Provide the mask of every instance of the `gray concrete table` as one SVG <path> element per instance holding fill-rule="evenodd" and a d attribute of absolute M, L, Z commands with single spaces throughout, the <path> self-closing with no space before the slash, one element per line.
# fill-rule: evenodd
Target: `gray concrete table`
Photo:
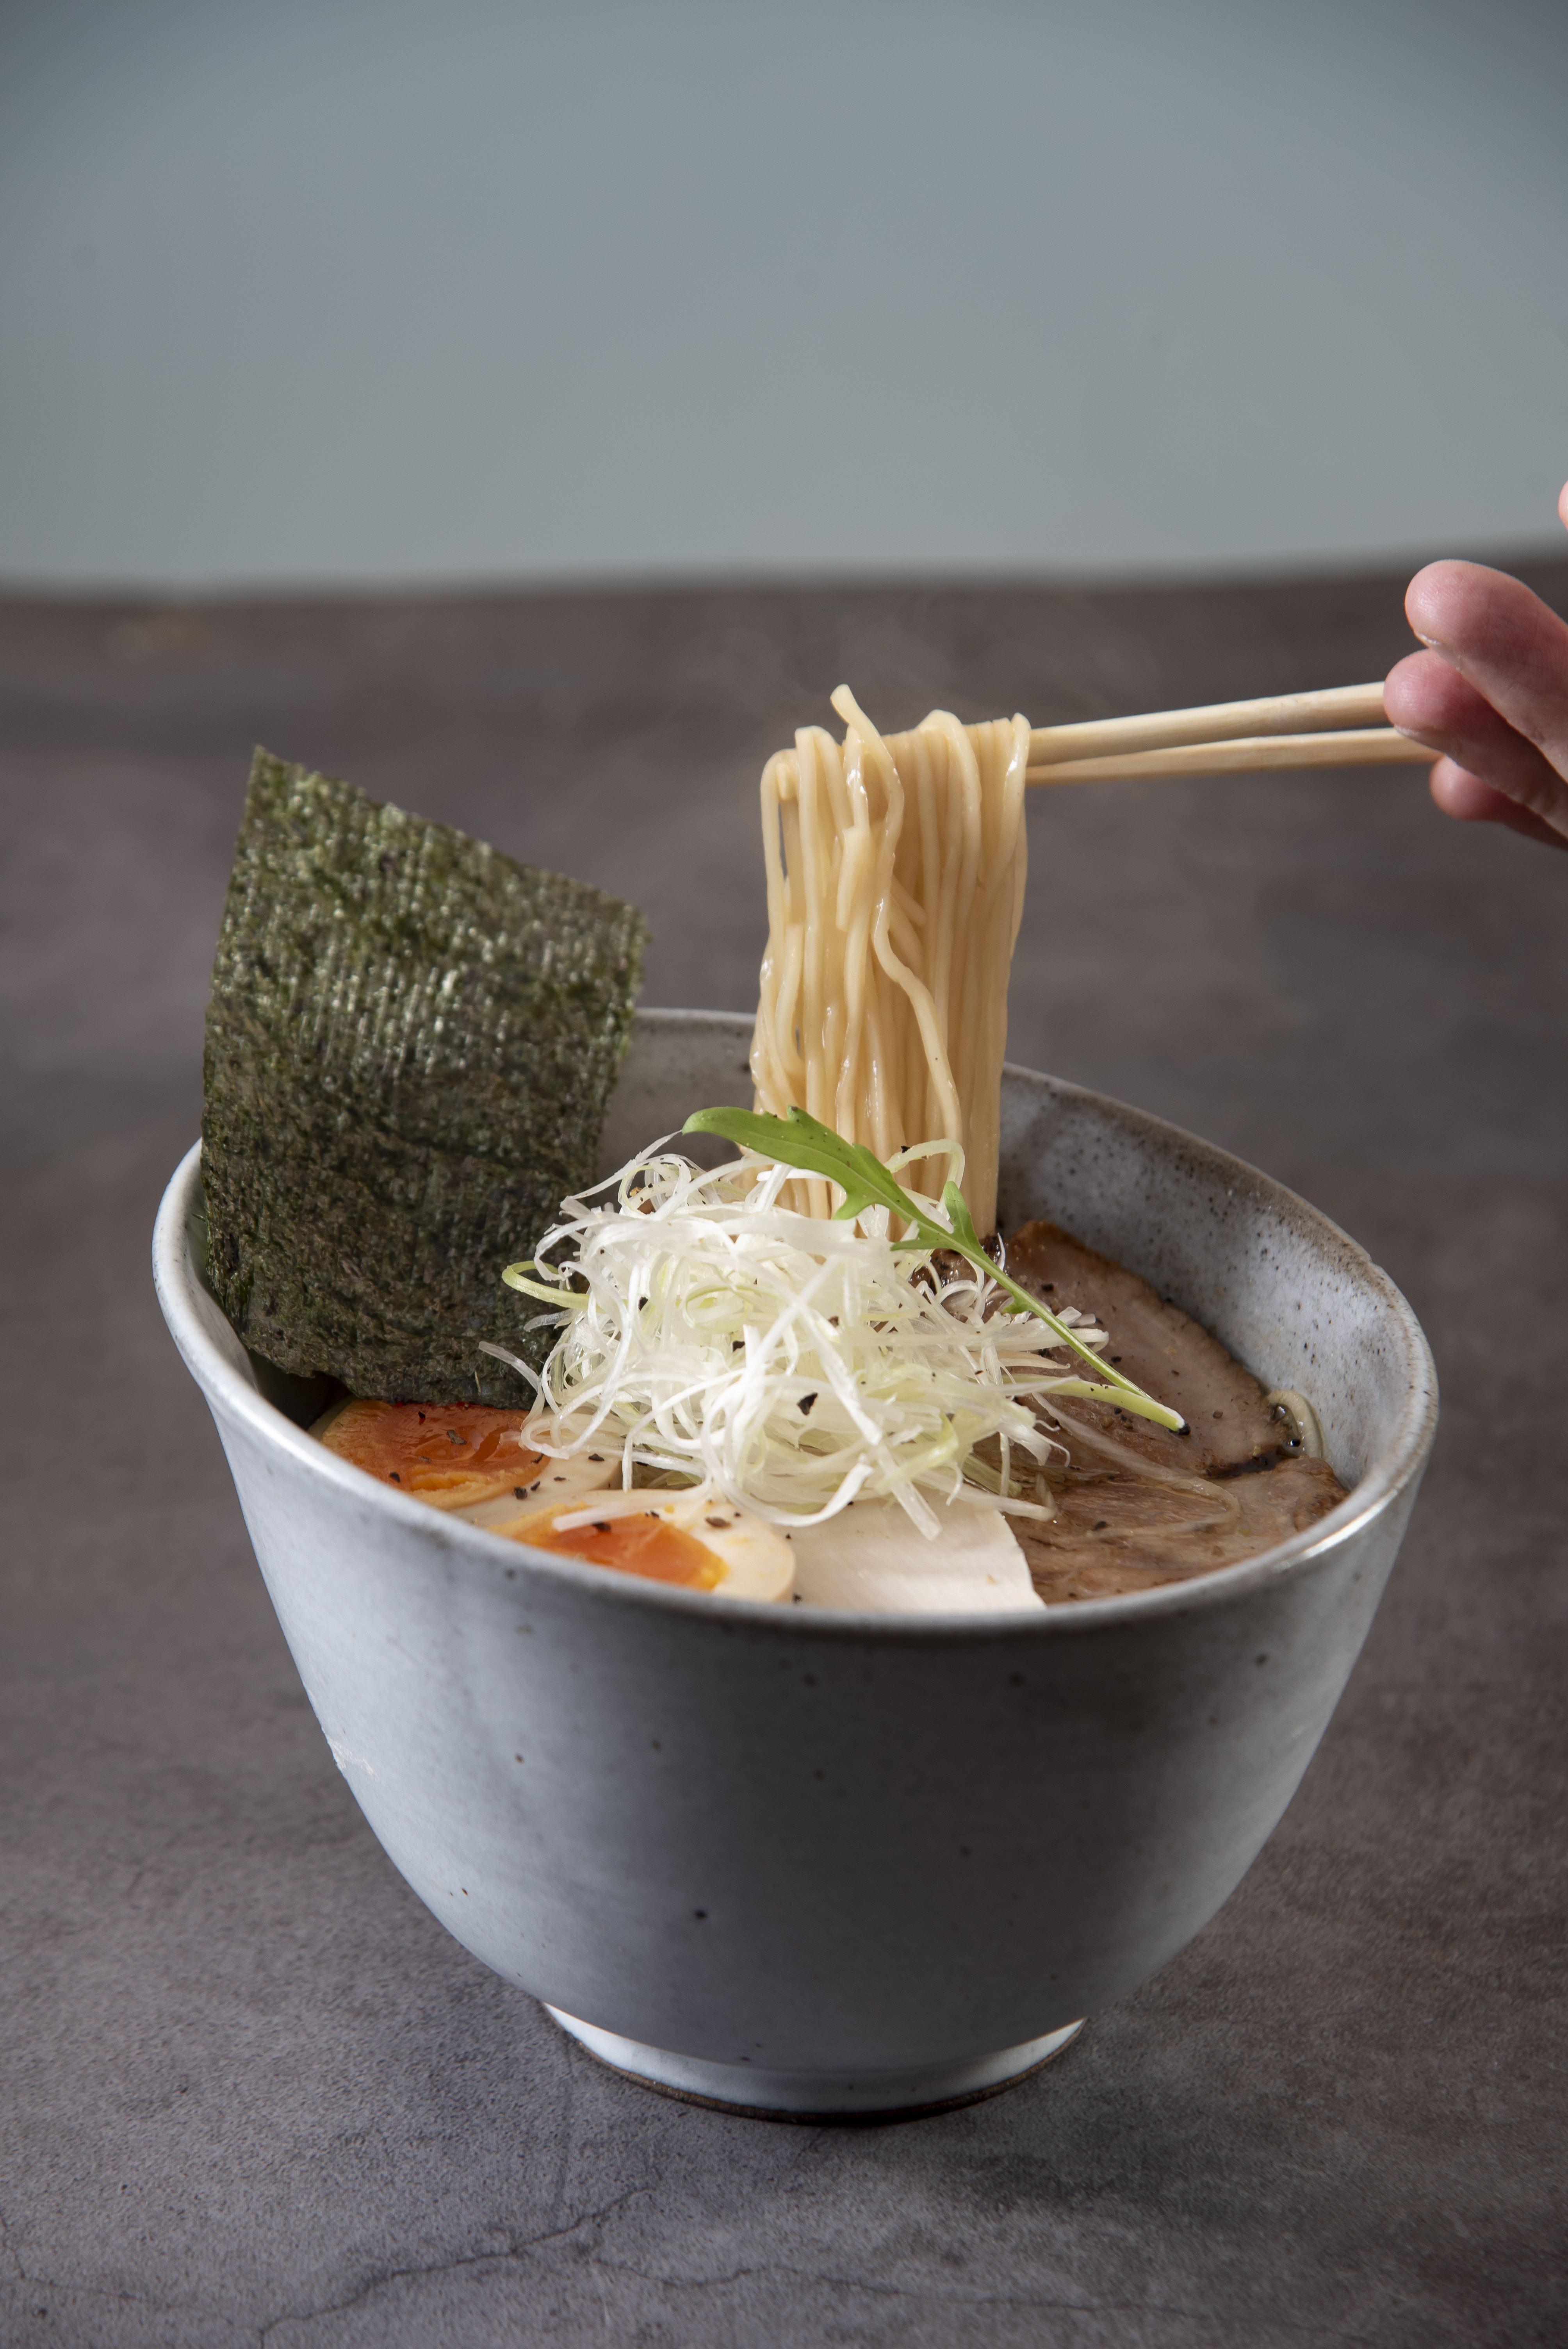
<path fill-rule="evenodd" d="M 212 1431 L 155 1312 L 146 1248 L 159 1189 L 197 1128 L 204 986 L 253 740 L 638 900 L 655 926 L 647 1000 L 748 1007 L 763 930 L 754 785 L 764 756 L 846 676 L 882 722 L 1025 709 L 1037 722 L 1363 678 L 1407 647 L 1396 578 L 1157 592 L 777 592 L 0 607 L 7 1017 L 3 1210 L 7 1454 L 1 1658 L 0 2341 L 97 2349 L 374 2349 L 497 2343 L 1061 2344 L 1061 2349 L 1548 2344 L 1568 2339 L 1563 2146 L 1563 1532 L 1568 1495 L 1568 859 L 1437 818 L 1418 771 L 1141 785 L 1037 797 L 1012 1054 L 1158 1110 L 1303 1190 L 1361 1238 L 1410 1295 L 1439 1352 L 1447 1416 L 1405 1556 L 1339 1716 L 1281 1829 L 1232 1902 L 1191 1950 L 1037 2078 L 993 2102 L 920 2124 L 826 2131 L 755 2123 L 663 2101 L 607 2074 L 448 1940 L 390 1870 L 330 1763 L 269 1611 Z M 1568 606 L 1568 565 L 1535 576 Z"/>

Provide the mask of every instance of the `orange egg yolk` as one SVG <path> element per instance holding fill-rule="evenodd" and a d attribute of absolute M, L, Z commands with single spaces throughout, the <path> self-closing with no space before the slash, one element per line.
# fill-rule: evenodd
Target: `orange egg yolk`
<path fill-rule="evenodd" d="M 326 1429 L 322 1439 L 327 1448 L 372 1475 L 433 1506 L 453 1509 L 511 1495 L 521 1500 L 539 1474 L 542 1456 L 516 1441 L 527 1413 L 475 1404 L 438 1405 L 390 1402 L 356 1399 L 350 1402 Z"/>
<path fill-rule="evenodd" d="M 526 1537 L 542 1547 L 569 1552 L 593 1563 L 648 1579 L 711 1591 L 722 1578 L 723 1567 L 713 1552 L 695 1537 L 657 1516 L 639 1514 L 614 1516 L 560 1530 L 553 1526 Z"/>

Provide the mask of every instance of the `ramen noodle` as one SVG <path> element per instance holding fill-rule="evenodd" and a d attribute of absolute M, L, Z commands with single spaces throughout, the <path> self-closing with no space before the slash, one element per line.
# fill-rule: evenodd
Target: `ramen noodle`
<path fill-rule="evenodd" d="M 909 732 L 883 738 L 842 686 L 832 698 L 849 730 L 841 746 L 819 727 L 800 730 L 793 748 L 769 760 L 761 781 L 769 925 L 751 1061 L 757 1107 L 781 1115 L 793 1104 L 888 1161 L 907 1145 L 938 1138 L 958 1143 L 963 1160 L 928 1160 L 909 1179 L 934 1197 L 954 1173 L 980 1233 L 995 1229 L 999 1107 L 1010 961 L 1021 918 L 1027 859 L 1024 804 L 1031 729 L 1024 717 L 968 727 L 937 710 Z M 830 1185 L 810 1179 L 795 1194 L 816 1215 L 831 1214 Z"/>

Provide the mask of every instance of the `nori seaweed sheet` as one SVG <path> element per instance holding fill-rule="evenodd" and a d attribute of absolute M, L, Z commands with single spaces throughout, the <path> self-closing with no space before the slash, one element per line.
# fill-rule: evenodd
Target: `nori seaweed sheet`
<path fill-rule="evenodd" d="M 257 750 L 215 959 L 206 1031 L 202 1169 L 210 1226 L 209 1273 L 217 1298 L 247 1347 L 294 1375 L 333 1374 L 358 1394 L 393 1400 L 526 1403 L 526 1381 L 477 1347 L 489 1338 L 539 1363 L 555 1331 L 522 1332 L 525 1304 L 500 1282 L 504 1265 L 531 1254 L 566 1195 L 593 1181 L 603 1111 L 627 1045 L 647 927 L 639 913 L 589 886 L 521 865 L 483 844 Z"/>

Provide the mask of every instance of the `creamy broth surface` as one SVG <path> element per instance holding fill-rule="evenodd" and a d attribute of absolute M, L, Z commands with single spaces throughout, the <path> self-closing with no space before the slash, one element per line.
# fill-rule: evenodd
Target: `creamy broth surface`
<path fill-rule="evenodd" d="M 1096 1319 L 1109 1334 L 1103 1359 L 1186 1416 L 1191 1433 L 1181 1436 L 1104 1404 L 1065 1397 L 1051 1407 L 1071 1464 L 1053 1459 L 1046 1478 L 1058 1515 L 1051 1524 L 1010 1517 L 1040 1597 L 1051 1603 L 1103 1597 L 1183 1580 L 1236 1563 L 1310 1526 L 1346 1496 L 1328 1462 L 1305 1455 L 1257 1380 L 1208 1331 L 1130 1271 L 1045 1220 L 1023 1226 L 1007 1242 L 1007 1269 L 1054 1311 L 1068 1306 Z"/>

